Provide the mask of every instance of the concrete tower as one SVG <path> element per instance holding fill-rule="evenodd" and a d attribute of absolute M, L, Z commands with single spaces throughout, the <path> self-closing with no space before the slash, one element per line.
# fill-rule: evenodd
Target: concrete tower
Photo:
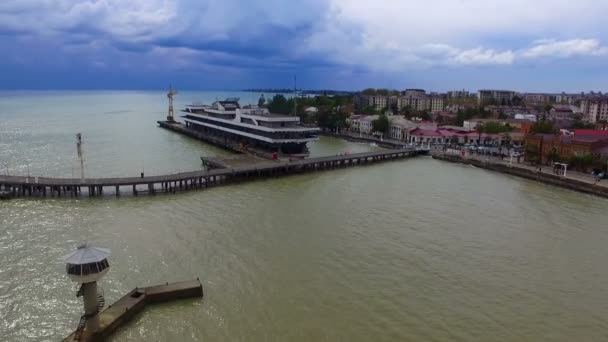
<path fill-rule="evenodd" d="M 79 340 L 85 330 L 88 336 L 93 334 L 99 330 L 99 319 L 98 314 L 105 304 L 105 300 L 103 294 L 99 294 L 97 290 L 97 283 L 109 270 L 109 264 L 107 259 L 111 254 L 109 249 L 84 245 L 80 246 L 76 251 L 64 256 L 68 276 L 71 280 L 82 285 L 77 293 L 77 297 L 83 296 L 84 302 L 84 315 L 82 315 L 76 332 L 76 340 Z"/>

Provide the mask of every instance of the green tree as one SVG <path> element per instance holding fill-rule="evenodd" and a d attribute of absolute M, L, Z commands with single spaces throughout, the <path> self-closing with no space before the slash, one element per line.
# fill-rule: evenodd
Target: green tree
<path fill-rule="evenodd" d="M 591 123 L 587 123 L 583 122 L 581 114 L 577 114 L 572 117 L 572 122 L 570 126 L 573 129 L 591 129 L 595 128 L 595 125 Z"/>
<path fill-rule="evenodd" d="M 397 103 L 391 103 L 390 105 L 390 109 L 394 115 L 395 115 L 399 113 Z"/>
<path fill-rule="evenodd" d="M 383 114 L 380 114 L 377 120 L 372 121 L 372 127 L 373 131 L 385 133 L 388 133 L 390 125 L 390 123 L 387 116 Z"/>
<path fill-rule="evenodd" d="M 263 93 L 262 95 L 261 93 L 261 95 L 258 101 L 258 107 L 262 107 L 266 104 L 266 100 Z"/>
<path fill-rule="evenodd" d="M 292 111 L 293 107 L 290 107 L 288 102 L 286 98 L 282 95 L 280 94 L 276 94 L 272 99 L 268 105 L 268 108 L 271 113 L 284 114 L 290 114 Z"/>
<path fill-rule="evenodd" d="M 401 114 L 405 117 L 409 119 L 410 118 L 411 118 L 413 113 L 411 107 L 409 105 L 402 108 L 401 109 Z"/>
<path fill-rule="evenodd" d="M 544 120 L 540 120 L 542 121 L 537 122 L 530 128 L 530 132 L 534 134 L 552 134 L 556 132 L 555 128 L 551 122 Z"/>
<path fill-rule="evenodd" d="M 368 89 L 364 89 L 361 93 L 364 95 L 376 95 L 377 93 L 376 89 L 372 88 L 366 88 Z"/>
<path fill-rule="evenodd" d="M 561 159 L 556 147 L 552 147 L 552 149 L 548 152 L 546 157 L 548 162 L 552 163 L 555 162 L 559 162 Z"/>
<path fill-rule="evenodd" d="M 512 100 L 512 105 L 515 106 L 522 106 L 523 104 L 523 99 L 519 96 L 514 96 Z"/>
<path fill-rule="evenodd" d="M 481 144 L 481 136 L 484 131 L 484 125 L 480 123 L 478 123 L 476 127 L 476 130 L 478 134 L 478 144 Z"/>

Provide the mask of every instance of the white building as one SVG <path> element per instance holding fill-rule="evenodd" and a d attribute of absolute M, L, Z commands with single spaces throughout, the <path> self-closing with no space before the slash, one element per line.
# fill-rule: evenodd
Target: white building
<path fill-rule="evenodd" d="M 608 121 L 608 97 L 598 97 L 596 98 L 585 99 L 581 101 L 581 110 L 587 122 L 595 123 L 601 121 Z"/>
<path fill-rule="evenodd" d="M 445 108 L 444 102 L 444 98 L 441 96 L 436 95 L 438 96 L 431 96 L 429 99 L 430 111 L 432 112 L 436 112 L 443 111 Z"/>
<path fill-rule="evenodd" d="M 395 116 L 390 118 L 390 122 L 389 131 L 390 138 L 397 140 L 407 140 L 408 132 L 412 130 L 418 126 L 417 124 L 400 116 Z"/>
<path fill-rule="evenodd" d="M 371 134 L 373 130 L 373 121 L 378 119 L 380 115 L 372 115 L 370 116 L 366 116 L 360 119 L 359 120 L 359 131 L 364 134 Z"/>

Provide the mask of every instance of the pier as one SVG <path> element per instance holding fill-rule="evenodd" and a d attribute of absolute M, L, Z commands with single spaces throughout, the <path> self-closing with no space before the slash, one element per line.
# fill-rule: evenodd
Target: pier
<path fill-rule="evenodd" d="M 99 313 L 99 329 L 93 334 L 88 333 L 87 329 L 78 329 L 65 338 L 63 342 L 82 341 L 102 341 L 106 339 L 119 327 L 127 322 L 143 310 L 149 304 L 157 303 L 187 298 L 202 297 L 203 293 L 202 285 L 198 279 L 194 280 L 175 283 L 168 283 L 155 286 L 134 289 Z"/>
<path fill-rule="evenodd" d="M 286 161 L 266 161 L 237 167 L 195 171 L 165 175 L 140 177 L 108 178 L 57 178 L 14 176 L 0 176 L 0 191 L 13 198 L 20 197 L 76 197 L 85 196 L 94 197 L 110 194 L 117 196 L 127 192 L 132 193 L 135 197 L 142 194 L 171 193 L 181 191 L 207 188 L 212 186 L 234 182 L 289 175 L 310 172 L 365 165 L 392 160 L 409 158 L 422 154 L 428 154 L 428 150 L 410 149 L 395 149 L 345 155 L 341 155 Z"/>

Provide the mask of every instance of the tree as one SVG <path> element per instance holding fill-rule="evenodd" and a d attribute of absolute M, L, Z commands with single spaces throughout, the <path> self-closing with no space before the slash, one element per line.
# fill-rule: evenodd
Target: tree
<path fill-rule="evenodd" d="M 502 109 L 499 111 L 498 118 L 499 119 L 507 119 L 508 117 L 504 112 Z"/>
<path fill-rule="evenodd" d="M 530 161 L 531 162 L 538 162 L 538 158 L 539 150 L 540 150 L 539 146 L 530 144 L 526 144 L 526 150 L 525 155 L 526 159 Z"/>
<path fill-rule="evenodd" d="M 577 114 L 572 117 L 573 120 L 570 126 L 573 129 L 591 129 L 595 128 L 595 125 L 591 123 L 587 123 L 583 122 L 581 114 Z"/>
<path fill-rule="evenodd" d="M 478 134 L 478 144 L 481 144 L 481 136 L 484 131 L 484 125 L 479 122 L 478 123 L 476 127 L 476 130 Z"/>
<path fill-rule="evenodd" d="M 552 147 L 551 151 L 548 152 L 546 157 L 548 162 L 552 163 L 555 162 L 559 162 L 561 158 L 558 152 L 556 147 Z"/>
<path fill-rule="evenodd" d="M 289 114 L 293 111 L 292 110 L 293 107 L 290 107 L 287 100 L 283 95 L 279 94 L 276 94 L 272 99 L 268 105 L 268 108 L 271 113 L 284 114 Z"/>
<path fill-rule="evenodd" d="M 408 118 L 408 119 L 412 117 L 412 111 L 411 106 L 408 105 L 402 108 L 401 109 L 401 114 L 405 116 L 404 117 Z"/>
<path fill-rule="evenodd" d="M 361 93 L 364 95 L 376 95 L 377 93 L 376 89 L 372 88 L 366 88 L 368 89 L 364 89 Z"/>
<path fill-rule="evenodd" d="M 512 100 L 512 105 L 515 106 L 521 106 L 523 103 L 523 99 L 519 96 L 514 96 Z"/>
<path fill-rule="evenodd" d="M 530 131 L 531 133 L 536 134 L 554 134 L 556 131 L 552 123 L 548 121 L 544 120 L 542 120 L 538 122 L 531 126 Z"/>
<path fill-rule="evenodd" d="M 390 109 L 395 116 L 399 111 L 398 110 L 398 108 L 397 103 L 394 103 L 394 102 L 390 104 Z"/>
<path fill-rule="evenodd" d="M 258 101 L 258 107 L 262 107 L 266 104 L 266 100 L 263 93 L 262 95 L 261 93 L 261 95 Z"/>
<path fill-rule="evenodd" d="M 373 131 L 385 133 L 388 133 L 390 125 L 390 123 L 387 116 L 381 113 L 377 120 L 372 121 L 372 127 Z"/>
<path fill-rule="evenodd" d="M 481 124 L 483 132 L 493 134 L 503 133 L 512 131 L 512 128 L 508 123 L 504 125 L 498 122 L 488 122 L 482 125 Z"/>

